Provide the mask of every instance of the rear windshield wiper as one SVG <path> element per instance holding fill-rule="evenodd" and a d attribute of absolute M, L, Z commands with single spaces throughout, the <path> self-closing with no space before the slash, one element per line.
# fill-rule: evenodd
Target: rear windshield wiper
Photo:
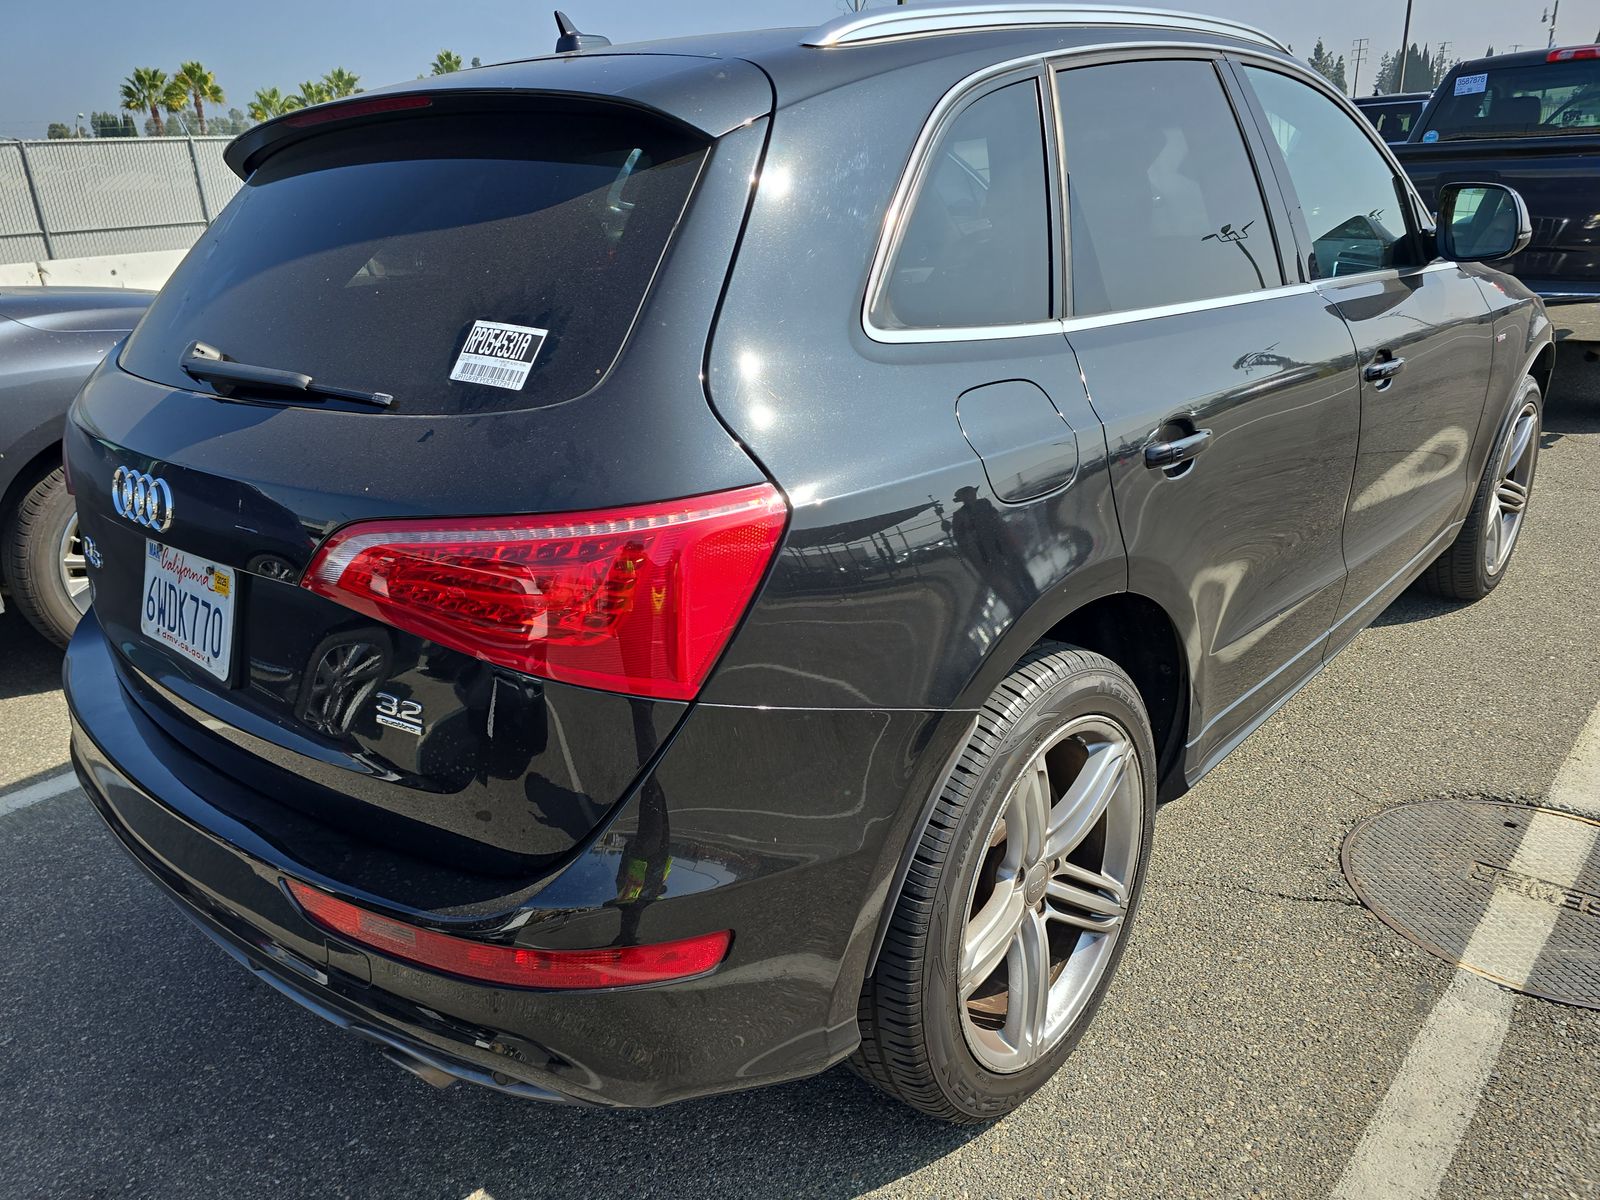
<path fill-rule="evenodd" d="M 213 346 L 197 341 L 190 344 L 180 360 L 180 367 L 191 377 L 212 383 L 229 396 L 233 386 L 241 385 L 251 388 L 302 394 L 308 401 L 333 397 L 387 408 L 394 403 L 394 397 L 386 393 L 337 387 L 321 383 L 303 373 L 235 361 Z"/>

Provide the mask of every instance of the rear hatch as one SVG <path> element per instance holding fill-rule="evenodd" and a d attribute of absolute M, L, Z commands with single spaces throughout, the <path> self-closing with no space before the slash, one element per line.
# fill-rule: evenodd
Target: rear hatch
<path fill-rule="evenodd" d="M 1532 218 L 1533 237 L 1527 251 L 1498 265 L 1547 292 L 1554 281 L 1578 283 L 1591 292 L 1600 284 L 1600 220 L 1593 181 L 1600 168 L 1600 56 L 1587 47 L 1517 56 L 1501 66 L 1491 61 L 1464 65 L 1445 81 L 1414 129 L 1411 142 L 1396 150 L 1425 200 L 1433 207 L 1439 185 L 1455 182 L 1492 182 L 1512 187 L 1522 195 Z"/>
<path fill-rule="evenodd" d="M 527 878 L 569 853 L 616 803 L 682 717 L 693 687 L 638 685 L 653 663 L 608 664 L 604 631 L 577 627 L 569 670 L 524 647 L 519 659 L 466 623 L 486 616 L 473 586 L 502 567 L 487 542 L 538 526 L 564 554 L 587 545 L 547 514 L 634 512 L 628 506 L 768 485 L 710 412 L 698 377 L 704 345 L 760 145 L 770 91 L 755 68 L 661 55 L 659 65 L 627 64 L 634 77 L 690 75 L 743 96 L 738 130 L 696 127 L 685 115 L 587 96 L 464 86 L 307 112 L 255 135 L 245 186 L 186 258 L 114 363 L 100 368 L 75 406 L 67 440 L 70 474 L 94 556 L 95 613 L 116 653 L 123 686 L 163 732 L 170 754 L 208 763 L 253 795 L 286 807 L 281 836 L 306 838 L 306 814 L 347 840 L 397 849 L 461 870 Z M 317 550 L 337 530 L 356 564 L 373 528 L 417 544 L 405 586 L 430 588 L 431 618 L 408 619 L 398 575 L 367 572 L 364 597 L 304 584 Z M 550 572 L 516 576 L 502 606 L 555 626 Z M 635 602 L 610 574 L 609 607 L 578 614 L 602 625 Z M 606 70 L 560 63 L 569 84 Z M 456 555 L 447 567 L 427 557 L 447 537 Z"/>

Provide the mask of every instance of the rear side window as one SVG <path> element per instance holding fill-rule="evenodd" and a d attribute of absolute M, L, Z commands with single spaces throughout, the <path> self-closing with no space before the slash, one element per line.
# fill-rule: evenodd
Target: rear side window
<path fill-rule="evenodd" d="M 1029 80 L 997 89 L 970 104 L 945 130 L 925 164 L 888 273 L 871 311 L 874 325 L 882 329 L 979 327 L 1037 322 L 1051 318 L 1051 241 L 1043 127 L 1037 82 Z"/>
<path fill-rule="evenodd" d="M 1371 120 L 1375 128 L 1386 142 L 1394 143 L 1406 141 L 1409 136 L 1413 120 L 1421 112 L 1421 102 L 1370 107 L 1363 112 Z"/>
<path fill-rule="evenodd" d="M 1484 137 L 1534 137 L 1600 130 L 1600 59 L 1590 58 L 1464 73 L 1443 85 L 1443 97 L 1429 121 L 1428 130 L 1441 140 Z"/>
<path fill-rule="evenodd" d="M 1213 66 L 1208 61 L 1135 61 L 1066 70 L 1058 76 L 1068 183 L 1069 233 L 1074 316 L 1080 316 L 1180 303 L 1257 291 L 1283 282 L 1262 196 L 1236 119 Z"/>
<path fill-rule="evenodd" d="M 1312 278 L 1329 278 L 1412 264 L 1408 232 L 1397 181 L 1388 161 L 1353 118 L 1320 91 L 1281 73 L 1246 65 L 1243 70 L 1262 105 L 1297 194 L 1313 244 Z"/>
<path fill-rule="evenodd" d="M 174 274 L 125 349 L 120 363 L 130 372 L 174 386 L 205 390 L 178 367 L 186 346 L 198 339 L 237 361 L 297 371 L 328 385 L 391 393 L 399 414 L 450 414 L 527 407 L 568 400 L 595 386 L 618 354 L 693 186 L 706 146 L 643 118 L 526 111 L 425 116 L 379 126 L 323 133 L 277 153 L 258 169 Z"/>

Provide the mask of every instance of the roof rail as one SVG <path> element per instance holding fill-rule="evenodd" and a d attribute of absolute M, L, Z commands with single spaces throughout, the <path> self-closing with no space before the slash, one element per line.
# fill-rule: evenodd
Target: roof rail
<path fill-rule="evenodd" d="M 826 48 L 989 29 L 1060 26 L 1114 26 L 1164 28 L 1213 33 L 1243 39 L 1287 51 L 1286 45 L 1255 27 L 1225 18 L 1150 8 L 1053 3 L 1048 0 L 1014 0 L 1008 3 L 937 3 L 904 5 L 844 15 L 817 28 L 801 43 L 809 47 Z"/>

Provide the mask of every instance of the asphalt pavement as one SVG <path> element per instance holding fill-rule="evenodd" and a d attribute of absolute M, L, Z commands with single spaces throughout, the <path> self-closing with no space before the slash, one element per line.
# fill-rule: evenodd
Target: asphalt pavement
<path fill-rule="evenodd" d="M 1487 601 L 1467 607 L 1408 594 L 1202 784 L 1159 815 L 1150 883 L 1119 978 L 1081 1047 L 1041 1095 L 993 1127 L 957 1130 L 891 1104 L 842 1069 L 810 1081 L 651 1111 L 615 1112 L 542 1107 L 461 1086 L 441 1093 L 385 1063 L 375 1051 L 300 1010 L 225 958 L 125 859 L 77 790 L 51 782 L 66 768 L 66 715 L 58 687 L 60 658 L 10 614 L 0 617 L 0 1039 L 0 1197 L 412 1197 L 448 1200 L 550 1196 L 1326 1197 L 1336 1189 L 1454 971 L 1376 922 L 1342 879 L 1337 851 L 1356 822 L 1392 804 L 1441 796 L 1541 799 L 1600 701 L 1600 367 L 1567 347 L 1548 406 L 1534 501 L 1510 577 Z M 1464 1111 L 1436 1193 L 1451 1200 L 1600 1196 L 1600 1013 L 1520 996 L 1480 1094 Z"/>

